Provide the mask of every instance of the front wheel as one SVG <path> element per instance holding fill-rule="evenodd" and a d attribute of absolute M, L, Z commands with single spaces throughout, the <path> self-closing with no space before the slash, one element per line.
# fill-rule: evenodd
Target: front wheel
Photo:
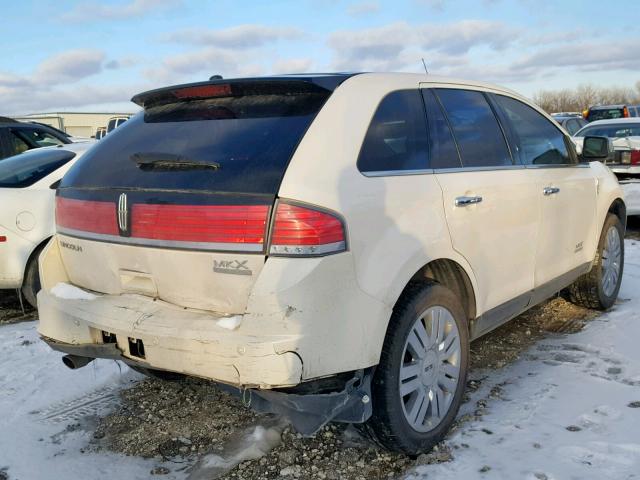
<path fill-rule="evenodd" d="M 621 284 L 624 265 L 624 230 L 620 219 L 612 214 L 608 214 L 600 238 L 593 267 L 590 272 L 580 277 L 569 289 L 570 298 L 573 303 L 592 309 L 605 310 L 609 308 L 615 303 Z"/>
<path fill-rule="evenodd" d="M 462 401 L 468 368 L 469 346 L 468 328 L 465 314 L 460 302 L 450 290 L 437 284 L 416 285 L 405 292 L 394 309 L 381 356 L 372 384 L 373 402 L 373 413 L 366 425 L 367 430 L 376 441 L 388 449 L 412 455 L 427 451 L 443 439 L 454 420 Z"/>

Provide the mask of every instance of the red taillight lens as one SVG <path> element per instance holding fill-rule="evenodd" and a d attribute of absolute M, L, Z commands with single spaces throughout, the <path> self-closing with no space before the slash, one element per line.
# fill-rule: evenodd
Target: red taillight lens
<path fill-rule="evenodd" d="M 7 237 L 5 236 L 0 236 L 0 244 L 1 242 L 5 242 L 7 241 Z"/>
<path fill-rule="evenodd" d="M 63 232 L 68 230 L 95 233 L 99 234 L 118 235 L 119 231 L 116 221 L 116 205 L 112 202 L 88 201 L 56 197 L 56 223 L 59 231 Z"/>
<path fill-rule="evenodd" d="M 262 251 L 265 239 L 265 234 L 269 209 L 268 205 L 231 206 L 135 204 L 132 211 L 132 237 L 136 238 L 165 241 L 216 244 L 236 244 L 240 250 Z"/>
<path fill-rule="evenodd" d="M 630 153 L 630 164 L 632 165 L 636 165 L 640 164 L 640 150 L 632 150 Z"/>
<path fill-rule="evenodd" d="M 340 252 L 346 250 L 346 240 L 344 226 L 340 219 L 329 213 L 305 207 L 284 203 L 279 203 L 276 210 L 271 237 L 270 255 L 321 255 Z"/>
<path fill-rule="evenodd" d="M 628 118 L 629 116 L 629 111 L 627 107 L 625 107 L 627 106 L 623 107 L 623 116 L 624 118 Z"/>

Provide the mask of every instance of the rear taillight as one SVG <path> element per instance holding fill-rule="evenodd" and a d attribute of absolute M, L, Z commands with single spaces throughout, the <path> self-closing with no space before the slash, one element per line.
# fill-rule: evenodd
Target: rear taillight
<path fill-rule="evenodd" d="M 630 164 L 632 165 L 636 165 L 640 164 L 640 150 L 631 150 L 630 155 Z"/>
<path fill-rule="evenodd" d="M 5 236 L 0 236 L 0 243 L 5 242 L 7 241 L 7 237 Z"/>
<path fill-rule="evenodd" d="M 341 252 L 346 249 L 346 238 L 344 224 L 336 214 L 305 206 L 278 201 L 273 217 L 270 237 L 267 243 L 267 233 L 271 209 L 269 205 L 180 205 L 135 203 L 128 208 L 126 200 L 119 199 L 119 203 L 70 199 L 57 196 L 56 201 L 56 222 L 59 233 L 96 238 L 108 236 L 107 241 L 140 245 L 221 251 L 265 252 L 265 244 L 269 245 L 268 254 L 283 256 L 315 256 Z"/>
<path fill-rule="evenodd" d="M 333 214 L 307 207 L 280 202 L 277 206 L 271 236 L 269 254 L 274 255 L 296 256 L 315 255 L 323 255 L 340 252 L 346 250 L 346 239 L 344 226 L 341 220 Z"/>
<path fill-rule="evenodd" d="M 131 237 L 135 238 L 171 242 L 185 242 L 205 245 L 209 249 L 218 246 L 222 249 L 249 251 L 263 251 L 269 207 L 265 205 L 231 206 L 178 205 L 137 204 L 133 206 L 131 222 Z"/>
<path fill-rule="evenodd" d="M 116 205 L 112 202 L 90 201 L 56 197 L 56 209 L 55 214 L 58 231 L 76 231 L 107 235 L 118 235 L 119 233 L 116 217 Z"/>
<path fill-rule="evenodd" d="M 627 107 L 625 107 L 627 106 L 623 107 L 623 116 L 624 118 L 628 118 L 630 115 L 629 116 L 629 111 Z"/>

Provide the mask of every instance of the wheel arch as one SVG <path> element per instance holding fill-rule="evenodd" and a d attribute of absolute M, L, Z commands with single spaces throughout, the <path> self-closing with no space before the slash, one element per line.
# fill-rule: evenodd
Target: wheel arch
<path fill-rule="evenodd" d="M 48 243 L 51 240 L 52 236 L 47 237 L 34 247 L 29 256 L 24 266 L 22 283 L 23 287 L 26 279 L 27 270 L 35 257 L 41 253 L 44 248 Z"/>
<path fill-rule="evenodd" d="M 470 276 L 466 269 L 458 262 L 449 258 L 440 258 L 435 260 L 430 261 L 415 272 L 406 284 L 399 297 L 398 300 L 404 296 L 409 288 L 417 283 L 437 283 L 449 289 L 459 298 L 464 309 L 467 315 L 467 320 L 470 321 L 476 318 L 478 310 L 476 292 Z"/>
<path fill-rule="evenodd" d="M 617 197 L 611 204 L 608 209 L 608 213 L 612 213 L 617 216 L 620 220 L 623 226 L 624 230 L 626 230 L 627 219 L 626 206 L 622 198 Z"/>

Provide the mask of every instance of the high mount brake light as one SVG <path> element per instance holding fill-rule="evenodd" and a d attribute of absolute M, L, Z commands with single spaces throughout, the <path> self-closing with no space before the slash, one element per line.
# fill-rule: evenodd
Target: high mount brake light
<path fill-rule="evenodd" d="M 269 253 L 273 255 L 295 256 L 323 255 L 341 252 L 346 249 L 346 239 L 344 226 L 341 220 L 333 214 L 311 208 L 280 202 L 277 206 L 271 236 Z"/>
<path fill-rule="evenodd" d="M 207 85 L 187 87 L 171 91 L 177 99 L 200 98 L 228 97 L 232 95 L 231 85 L 227 84 L 223 84 L 219 85 Z"/>

